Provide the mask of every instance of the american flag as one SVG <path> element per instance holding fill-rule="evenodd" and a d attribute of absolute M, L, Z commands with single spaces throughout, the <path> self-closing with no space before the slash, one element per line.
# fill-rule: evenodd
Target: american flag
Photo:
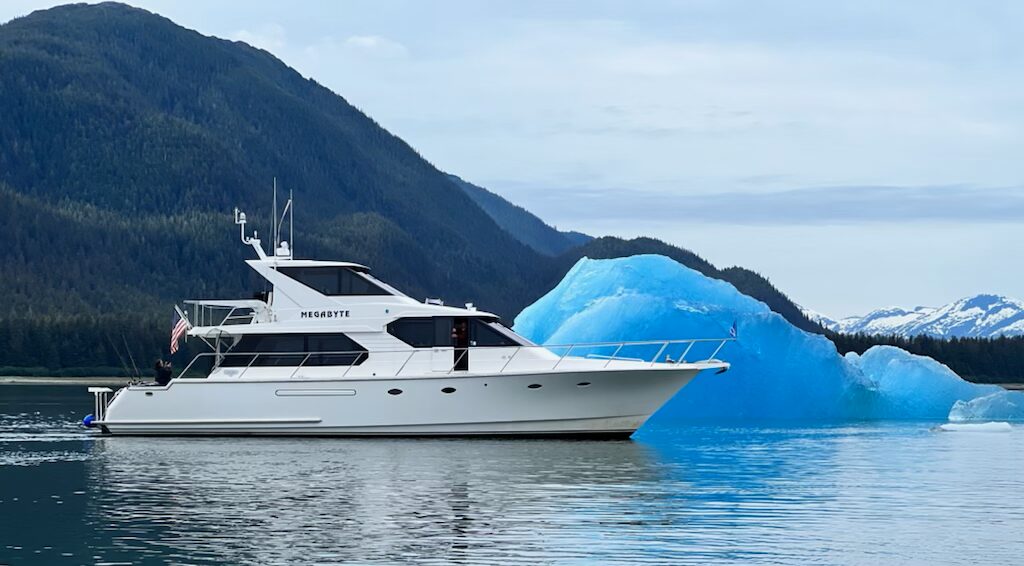
<path fill-rule="evenodd" d="M 191 326 L 187 320 L 182 315 L 179 309 L 175 307 L 172 319 L 170 341 L 170 354 L 173 355 L 178 351 L 180 341 Z"/>

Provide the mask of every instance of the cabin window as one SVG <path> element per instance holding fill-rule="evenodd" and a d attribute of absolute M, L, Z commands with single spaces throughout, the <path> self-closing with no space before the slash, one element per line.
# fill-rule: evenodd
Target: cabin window
<path fill-rule="evenodd" d="M 251 365 L 255 367 L 280 366 L 296 366 L 305 362 L 302 366 L 344 366 L 359 365 L 367 359 L 368 354 L 366 349 L 344 334 L 333 333 L 329 334 L 251 334 L 242 336 L 223 361 L 221 365 L 225 367 L 243 367 Z M 259 356 L 243 355 L 258 352 Z"/>
<path fill-rule="evenodd" d="M 443 347 L 453 346 L 452 335 L 453 321 L 452 317 L 414 317 L 412 318 L 403 318 L 390 323 L 387 327 L 388 333 L 416 348 Z"/>
<path fill-rule="evenodd" d="M 358 365 L 367 358 L 366 350 L 346 335 L 342 334 L 312 334 L 306 336 L 307 345 L 306 352 L 336 352 L 332 353 L 312 354 L 305 365 L 319 366 Z"/>
<path fill-rule="evenodd" d="M 500 324 L 479 319 L 471 319 L 471 323 L 469 329 L 471 346 L 486 347 L 517 346 L 521 344 L 513 338 L 514 335 L 510 332 L 506 333 L 500 331 Z"/>
<path fill-rule="evenodd" d="M 453 317 L 412 317 L 396 320 L 387 326 L 387 332 L 409 345 L 416 348 L 443 347 L 455 346 L 452 341 Z M 467 317 L 463 320 L 468 320 L 469 346 L 488 347 L 528 345 L 529 343 L 495 321 L 479 318 Z"/>
<path fill-rule="evenodd" d="M 279 267 L 277 271 L 324 295 L 331 296 L 357 296 L 390 295 L 388 291 L 349 268 L 336 266 L 326 267 Z"/>

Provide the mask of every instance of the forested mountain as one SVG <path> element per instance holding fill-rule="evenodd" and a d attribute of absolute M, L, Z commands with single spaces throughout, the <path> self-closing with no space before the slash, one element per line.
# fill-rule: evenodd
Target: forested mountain
<path fill-rule="evenodd" d="M 122 365 L 114 351 L 125 341 L 139 357 L 154 358 L 165 345 L 170 306 L 184 297 L 242 297 L 262 288 L 241 261 L 251 253 L 239 244 L 230 210 L 242 204 L 255 227 L 268 234 L 271 179 L 297 198 L 297 256 L 346 259 L 371 265 L 377 274 L 414 296 L 443 296 L 451 303 L 470 301 L 509 318 L 553 286 L 579 256 L 610 257 L 640 253 L 663 253 L 711 276 L 726 279 L 805 329 L 822 331 L 764 278 L 741 268 L 718 269 L 692 253 L 655 240 L 602 238 L 584 243 L 587 237 L 565 234 L 562 243 L 539 245 L 534 235 L 559 233 L 528 220 L 533 216 L 504 201 L 482 205 L 455 182 L 338 95 L 299 74 L 268 53 L 241 43 L 204 36 L 144 10 L 108 3 L 96 5 L 71 5 L 40 11 L 0 26 L 0 279 L 6 296 L 0 306 L 0 373 L 95 373 Z M 575 237 L 581 245 L 550 256 Z"/>
<path fill-rule="evenodd" d="M 295 191 L 303 228 L 296 248 L 300 254 L 343 257 L 373 265 L 415 294 L 444 289 L 454 300 L 488 297 L 491 308 L 508 313 L 535 294 L 519 274 L 532 269 L 535 254 L 495 224 L 474 202 L 406 144 L 327 89 L 303 77 L 267 53 L 244 44 L 203 36 L 145 11 L 117 4 L 63 6 L 16 19 L 0 27 L 0 176 L 6 208 L 31 211 L 34 217 L 59 214 L 69 225 L 48 227 L 29 238 L 21 221 L 12 228 L 23 232 L 2 252 L 15 259 L 4 267 L 21 273 L 7 275 L 32 281 L 32 302 L 49 287 L 75 285 L 74 306 L 93 311 L 120 300 L 119 282 L 161 299 L 206 293 L 206 285 L 217 284 L 222 292 L 243 292 L 244 266 L 238 261 L 239 247 L 231 242 L 229 210 L 238 204 L 265 206 L 248 212 L 268 228 L 269 185 L 275 176 L 283 189 Z M 60 272 L 37 270 L 34 261 L 60 262 L 66 274 L 88 274 L 88 283 L 65 282 Z M 110 254 L 120 269 L 109 271 L 93 267 L 95 255 Z M 96 245 L 106 238 L 138 242 L 136 247 Z M 70 240 L 63 234 L 93 231 L 103 235 Z M 161 283 L 136 281 L 137 276 L 156 277 Z M 3 305 L 9 317 L 17 300 Z"/>
<path fill-rule="evenodd" d="M 460 187 L 500 226 L 519 240 L 536 251 L 551 256 L 556 256 L 593 239 L 591 236 L 577 232 L 562 232 L 546 224 L 539 218 L 530 212 L 483 188 L 468 182 L 454 175 L 450 175 L 451 179 Z"/>

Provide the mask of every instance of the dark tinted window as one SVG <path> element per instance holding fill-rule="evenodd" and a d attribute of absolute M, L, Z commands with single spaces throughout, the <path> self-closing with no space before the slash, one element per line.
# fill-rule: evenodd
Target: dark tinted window
<path fill-rule="evenodd" d="M 408 318 L 396 321 L 389 324 L 387 329 L 390 334 L 398 338 L 411 346 L 418 348 L 430 347 L 435 346 L 435 320 L 428 318 Z"/>
<path fill-rule="evenodd" d="M 357 365 L 366 359 L 366 350 L 344 334 L 320 334 L 307 336 L 307 352 L 344 352 L 332 354 L 312 354 L 305 365 L 320 366 L 343 365 Z"/>
<path fill-rule="evenodd" d="M 506 346 L 515 346 L 519 345 L 516 341 L 500 332 L 491 325 L 496 323 L 490 322 L 478 319 L 472 319 L 470 326 L 470 344 L 473 346 L 485 347 Z"/>
<path fill-rule="evenodd" d="M 387 330 L 390 334 L 410 345 L 418 348 L 431 347 L 449 347 L 454 345 L 452 341 L 452 333 L 453 317 L 432 317 L 430 318 L 405 318 L 395 321 L 388 325 Z M 469 338 L 471 346 L 515 346 L 519 345 L 516 341 L 500 332 L 491 326 L 492 322 L 483 319 L 467 317 L 469 324 Z"/>
<path fill-rule="evenodd" d="M 453 319 L 449 317 L 418 317 L 414 318 L 405 318 L 394 321 L 387 326 L 387 332 L 413 347 L 419 348 L 441 346 L 452 346 L 452 331 Z"/>
<path fill-rule="evenodd" d="M 367 350 L 344 334 L 313 334 L 307 335 L 285 334 L 269 334 L 263 335 L 252 334 L 243 336 L 224 359 L 222 365 L 226 367 L 242 367 L 251 365 L 255 367 L 276 366 L 297 366 L 305 360 L 304 366 L 359 365 L 367 359 Z M 260 353 L 260 356 L 238 355 L 248 353 Z M 344 352 L 342 353 L 317 353 L 319 352 Z"/>
<path fill-rule="evenodd" d="M 283 274 L 325 295 L 331 296 L 372 295 L 390 295 L 387 291 L 348 268 L 342 267 L 281 267 L 277 269 Z"/>

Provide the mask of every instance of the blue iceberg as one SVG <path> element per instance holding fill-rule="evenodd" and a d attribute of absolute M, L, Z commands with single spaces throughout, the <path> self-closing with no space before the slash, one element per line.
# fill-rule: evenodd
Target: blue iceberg
<path fill-rule="evenodd" d="M 1000 390 L 991 394 L 966 401 L 958 400 L 951 409 L 948 420 L 956 422 L 989 421 L 993 420 L 1004 421 L 1024 421 L 1024 395 L 1019 392 Z"/>
<path fill-rule="evenodd" d="M 514 322 L 516 331 L 538 343 L 553 344 L 725 337 L 735 323 L 739 340 L 728 344 L 716 357 L 730 361 L 733 369 L 722 375 L 702 374 L 657 413 L 655 420 L 737 419 L 754 420 L 946 419 L 956 402 L 967 402 L 1001 391 L 996 387 L 967 383 L 940 363 L 890 347 L 875 347 L 861 355 L 840 356 L 832 342 L 823 336 L 802 331 L 758 301 L 739 292 L 729 283 L 707 277 L 664 256 L 645 255 L 609 260 L 581 259 L 554 289 L 521 312 Z M 699 360 L 710 356 L 716 344 L 708 344 L 703 352 L 695 348 L 686 358 Z"/>
<path fill-rule="evenodd" d="M 925 419 L 947 417 L 955 404 L 992 394 L 1004 390 L 998 386 L 973 384 L 964 380 L 946 366 L 929 357 L 915 355 L 893 346 L 874 346 L 860 356 L 854 353 L 848 353 L 845 359 L 865 377 L 869 389 L 874 395 L 872 413 L 864 416 L 874 418 L 906 418 Z"/>

